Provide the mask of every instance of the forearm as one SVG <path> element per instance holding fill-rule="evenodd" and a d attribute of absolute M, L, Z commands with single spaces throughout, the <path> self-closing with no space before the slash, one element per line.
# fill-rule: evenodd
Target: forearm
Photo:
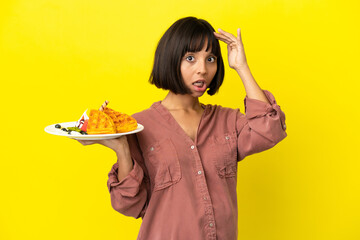
<path fill-rule="evenodd" d="M 256 99 L 265 102 L 270 103 L 260 87 L 259 86 L 255 80 L 248 66 L 248 65 L 235 69 L 240 77 L 242 81 L 245 88 L 246 93 L 249 98 Z"/>
<path fill-rule="evenodd" d="M 116 152 L 117 157 L 118 169 L 118 178 L 119 182 L 127 176 L 133 168 L 133 162 L 131 156 L 129 146 L 126 137 L 120 142 L 120 143 L 117 147 L 115 152 Z"/>
<path fill-rule="evenodd" d="M 147 195 L 147 186 L 143 170 L 135 160 L 133 168 L 127 176 L 119 180 L 118 177 L 118 172 L 122 170 L 118 165 L 118 163 L 114 164 L 111 170 L 108 175 L 109 177 L 107 184 L 110 194 L 112 207 L 117 211 L 127 216 L 131 216 L 135 218 L 143 217 L 146 209 Z"/>

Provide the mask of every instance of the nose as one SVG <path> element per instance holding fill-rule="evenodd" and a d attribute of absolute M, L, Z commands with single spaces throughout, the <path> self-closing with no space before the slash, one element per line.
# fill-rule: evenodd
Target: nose
<path fill-rule="evenodd" d="M 198 75 L 199 74 L 206 74 L 207 72 L 207 68 L 206 61 L 204 60 L 200 60 L 202 61 L 198 61 L 197 68 Z"/>

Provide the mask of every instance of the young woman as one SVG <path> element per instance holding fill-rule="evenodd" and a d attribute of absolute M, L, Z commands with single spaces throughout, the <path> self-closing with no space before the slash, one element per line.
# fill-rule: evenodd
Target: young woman
<path fill-rule="evenodd" d="M 133 115 L 145 128 L 142 132 L 113 140 L 93 141 L 80 141 L 85 145 L 99 142 L 115 151 L 118 159 L 109 173 L 108 186 L 111 197 L 111 202 L 114 209 L 125 215 L 143 219 L 138 239 L 180 240 L 191 239 L 197 240 L 208 239 L 231 240 L 237 239 L 237 196 L 236 192 L 237 174 L 237 163 L 248 155 L 269 149 L 286 137 L 285 116 L 271 93 L 260 88 L 250 72 L 246 59 L 239 29 L 236 37 L 220 29 L 218 34 L 207 21 L 191 17 L 177 20 L 165 33 L 159 42 L 155 55 L 153 70 L 149 81 L 159 88 L 170 90 L 163 101 L 153 103 L 150 108 Z M 212 96 L 218 91 L 224 79 L 224 67 L 218 39 L 227 44 L 229 66 L 237 72 L 244 85 L 247 95 L 244 100 L 246 116 L 237 109 L 226 108 L 216 105 L 206 105 L 199 102 L 199 98 L 206 92 Z"/>

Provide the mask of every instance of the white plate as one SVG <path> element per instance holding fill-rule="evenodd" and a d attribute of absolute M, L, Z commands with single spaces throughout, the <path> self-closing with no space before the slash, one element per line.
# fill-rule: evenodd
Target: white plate
<path fill-rule="evenodd" d="M 138 127 L 134 130 L 129 132 L 112 134 L 102 134 L 82 135 L 70 135 L 66 132 L 56 128 L 55 127 L 56 123 L 48 126 L 44 129 L 47 133 L 60 136 L 64 136 L 75 139 L 82 140 L 100 140 L 117 138 L 121 136 L 126 135 L 133 134 L 141 131 L 144 129 L 143 125 L 142 125 L 138 123 Z M 60 124 L 62 128 L 65 127 L 74 127 L 76 124 L 76 122 L 66 122 L 62 123 L 57 123 Z"/>

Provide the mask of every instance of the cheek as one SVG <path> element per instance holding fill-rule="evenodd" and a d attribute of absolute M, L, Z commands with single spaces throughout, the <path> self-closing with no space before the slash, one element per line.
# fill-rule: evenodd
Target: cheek
<path fill-rule="evenodd" d="M 187 66 L 181 65 L 180 70 L 181 75 L 184 80 L 186 80 L 190 74 L 190 72 L 189 68 L 185 67 Z"/>
<path fill-rule="evenodd" d="M 214 77 L 217 71 L 217 65 L 215 65 L 215 66 L 211 68 L 211 73 L 212 79 Z"/>

